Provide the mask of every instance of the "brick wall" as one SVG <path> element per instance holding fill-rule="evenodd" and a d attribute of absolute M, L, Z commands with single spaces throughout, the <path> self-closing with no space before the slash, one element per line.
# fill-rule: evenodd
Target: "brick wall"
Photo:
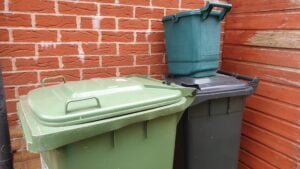
<path fill-rule="evenodd" d="M 228 1 L 233 4 L 233 10 L 226 20 L 224 46 L 223 51 L 223 69 L 230 71 L 234 71 L 253 76 L 259 76 L 262 80 L 258 88 L 256 93 L 247 100 L 247 107 L 245 111 L 243 124 L 240 157 L 240 169 L 273 169 L 277 168 L 286 169 L 298 169 L 300 157 L 300 83 L 300 6 L 299 1 L 291 0 L 257 0 L 253 1 L 237 0 Z"/>
<path fill-rule="evenodd" d="M 67 80 L 78 80 L 96 77 L 122 76 L 130 74 L 142 74 L 161 79 L 166 72 L 164 38 L 161 20 L 161 16 L 192 8 L 198 8 L 204 4 L 203 0 L 75 0 L 0 0 L 0 63 L 3 70 L 4 81 L 12 146 L 14 153 L 14 161 L 15 169 L 32 169 L 39 168 L 39 156 L 27 152 L 21 130 L 18 124 L 18 119 L 16 113 L 16 106 L 19 96 L 26 94 L 31 90 L 40 86 L 41 79 L 51 76 L 64 75 Z"/>

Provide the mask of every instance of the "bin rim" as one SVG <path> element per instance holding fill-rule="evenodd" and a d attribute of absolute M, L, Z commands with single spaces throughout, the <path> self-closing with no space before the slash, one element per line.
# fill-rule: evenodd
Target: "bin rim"
<path fill-rule="evenodd" d="M 181 12 L 178 13 L 165 16 L 162 18 L 162 22 L 172 21 L 175 23 L 179 21 L 181 19 L 179 18 L 186 17 L 196 15 L 200 15 L 201 17 L 201 19 L 206 20 L 209 16 L 213 16 L 218 18 L 220 21 L 224 19 L 225 15 L 231 10 L 232 6 L 231 4 L 222 3 L 214 2 L 210 2 L 208 1 L 205 6 L 199 9 L 194 10 L 190 10 Z M 218 7 L 223 9 L 221 10 L 211 10 L 215 7 Z"/>

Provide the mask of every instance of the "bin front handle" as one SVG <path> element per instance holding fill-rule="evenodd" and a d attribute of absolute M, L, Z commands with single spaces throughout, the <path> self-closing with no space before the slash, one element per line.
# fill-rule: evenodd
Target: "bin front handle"
<path fill-rule="evenodd" d="M 209 1 L 207 2 L 205 7 L 201 9 L 202 19 L 205 20 L 207 19 L 211 12 L 214 7 L 218 7 L 223 8 L 220 13 L 219 16 L 219 20 L 223 20 L 226 14 L 231 10 L 232 6 L 231 4 L 227 4 L 214 2 L 209 2 Z"/>
<path fill-rule="evenodd" d="M 97 106 L 99 108 L 101 108 L 101 106 L 99 98 L 95 97 L 86 97 L 88 98 L 83 98 L 71 100 L 68 100 L 65 105 L 65 112 L 66 114 L 72 112 L 72 111 L 68 109 L 70 104 L 76 102 L 84 101 L 85 100 L 89 100 L 93 99 L 96 100 Z"/>
<path fill-rule="evenodd" d="M 56 76 L 43 78 L 41 83 L 42 87 L 44 87 L 46 82 L 46 81 L 51 80 L 58 79 L 62 79 L 64 83 L 66 83 L 66 79 L 63 75 L 60 75 Z"/>

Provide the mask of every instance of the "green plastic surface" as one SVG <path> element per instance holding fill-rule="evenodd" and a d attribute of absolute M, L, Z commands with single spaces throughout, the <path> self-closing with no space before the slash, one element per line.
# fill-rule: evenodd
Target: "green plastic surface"
<path fill-rule="evenodd" d="M 101 79 L 107 82 L 106 86 L 115 86 L 114 81 L 118 79 L 128 80 L 128 83 L 123 86 L 117 82 L 120 88 L 114 87 L 115 92 L 111 92 L 117 97 L 122 97 L 136 100 L 131 102 L 133 104 L 140 101 L 139 99 L 149 98 L 141 95 L 137 92 L 127 93 L 123 87 L 134 86 L 131 91 L 135 91 L 136 83 L 141 88 L 152 90 L 154 94 L 149 94 L 155 98 L 161 99 L 163 104 L 151 101 L 142 105 L 136 104 L 140 111 L 130 111 L 130 113 L 122 113 L 105 118 L 100 118 L 96 120 L 61 126 L 50 125 L 41 121 L 36 112 L 33 112 L 31 100 L 37 101 L 31 98 L 32 93 L 27 96 L 22 96 L 17 106 L 18 110 L 18 114 L 22 125 L 28 150 L 34 152 L 40 152 L 46 166 L 50 169 L 80 169 L 88 167 L 90 169 L 114 169 L 118 168 L 127 169 L 170 169 L 172 168 L 176 127 L 178 121 L 181 117 L 182 113 L 192 102 L 194 98 L 194 89 L 178 86 L 174 84 L 166 85 L 161 81 L 143 77 L 132 76 L 124 78 L 111 78 Z M 83 82 L 68 82 L 64 85 L 68 86 L 71 84 L 75 86 L 91 82 L 88 80 Z M 37 102 L 50 110 L 54 110 L 55 105 L 47 106 L 47 98 L 43 103 Z M 63 85 L 55 85 L 47 89 L 61 89 Z M 86 91 L 96 91 L 93 87 L 85 89 L 79 89 Z M 108 93 L 105 98 L 114 99 L 110 102 L 118 101 L 118 98 L 110 98 Z M 86 100 L 84 101 L 92 102 L 98 107 L 95 99 Z M 106 114 L 114 114 L 113 110 Z M 156 94 L 158 90 L 162 95 Z M 80 112 L 80 110 L 76 110 L 75 114 Z M 55 118 L 55 113 L 51 115 Z M 98 94 L 105 91 L 101 90 Z M 96 112 L 97 115 L 103 115 Z M 82 111 L 86 111 L 85 107 Z M 98 88 L 103 89 L 103 86 Z M 149 108 L 147 104 L 151 105 Z M 51 113 L 51 111 L 46 112 Z"/>
<path fill-rule="evenodd" d="M 181 90 L 166 90 L 165 86 L 161 84 L 149 84 L 144 84 L 145 80 L 140 78 L 133 77 L 127 78 L 119 78 L 107 78 L 103 79 L 99 78 L 75 82 L 70 82 L 63 84 L 40 88 L 32 91 L 28 94 L 28 103 L 33 113 L 40 122 L 46 125 L 53 126 L 63 126 L 83 123 L 122 115 L 162 106 L 178 102 L 181 98 Z"/>
<path fill-rule="evenodd" d="M 166 16 L 163 19 L 165 34 L 168 65 L 169 74 L 172 75 L 197 77 L 214 76 L 218 68 L 220 47 L 220 25 L 221 21 L 229 10 L 231 9 L 231 5 L 227 4 L 209 3 L 205 7 L 201 9 L 188 11 Z M 224 9 L 220 11 L 212 10 L 213 7 L 220 7 Z"/>

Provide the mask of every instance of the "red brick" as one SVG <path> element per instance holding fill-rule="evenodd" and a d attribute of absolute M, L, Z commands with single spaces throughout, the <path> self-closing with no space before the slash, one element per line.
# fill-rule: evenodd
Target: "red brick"
<path fill-rule="evenodd" d="M 151 44 L 151 53 L 165 53 L 165 44 Z"/>
<path fill-rule="evenodd" d="M 161 19 L 164 15 L 164 9 L 150 8 L 140 7 L 136 7 L 135 12 L 135 17 L 138 18 L 154 18 Z"/>
<path fill-rule="evenodd" d="M 160 74 L 164 75 L 167 74 L 167 65 L 163 64 L 165 65 L 151 65 L 150 68 L 150 73 L 151 75 L 156 74 Z"/>
<path fill-rule="evenodd" d="M 133 33 L 131 32 L 111 32 L 105 31 L 107 32 L 101 32 L 101 39 L 102 37 L 101 41 L 104 42 L 132 42 L 134 39 Z"/>
<path fill-rule="evenodd" d="M 4 85 L 17 85 L 30 84 L 37 83 L 37 72 L 17 72 L 13 73 L 3 73 L 3 77 Z"/>
<path fill-rule="evenodd" d="M 35 12 L 50 13 L 54 13 L 54 1 L 36 0 L 28 2 L 29 1 L 15 0 L 10 0 L 9 3 L 9 10 L 14 11 L 31 12 Z"/>
<path fill-rule="evenodd" d="M 25 148 L 26 143 L 25 142 L 23 138 L 13 138 L 15 139 L 11 139 L 11 147 L 12 151 L 17 151 Z"/>
<path fill-rule="evenodd" d="M 4 10 L 4 0 L 1 0 L 0 3 L 0 9 L 1 11 Z"/>
<path fill-rule="evenodd" d="M 76 17 L 72 16 L 61 16 L 43 15 L 36 15 L 36 26 L 38 27 L 61 28 L 75 28 L 77 27 L 76 22 Z"/>
<path fill-rule="evenodd" d="M 0 63 L 2 71 L 11 71 L 12 69 L 12 60 L 9 58 L 0 58 Z"/>
<path fill-rule="evenodd" d="M 82 17 L 81 20 L 81 28 L 90 29 L 115 29 L 116 27 L 115 19 L 113 18 L 99 18 L 98 17 L 99 21 L 97 19 L 86 17 Z M 94 24 L 99 24 L 97 25 L 92 25 Z"/>
<path fill-rule="evenodd" d="M 83 44 L 82 47 L 83 45 L 83 50 L 85 54 L 90 55 L 105 55 L 110 54 L 108 55 L 115 54 L 116 54 L 116 44 L 98 44 L 100 45 L 94 44 Z"/>
<path fill-rule="evenodd" d="M 9 126 L 12 125 L 18 125 L 20 123 L 19 120 L 18 116 L 16 112 L 16 111 L 12 112 L 11 111 L 8 115 L 7 113 L 8 116 L 7 117 Z"/>
<path fill-rule="evenodd" d="M 6 27 L 10 26 L 14 27 L 14 26 L 18 27 L 21 26 L 25 27 L 29 27 L 33 26 L 31 24 L 31 17 L 30 15 L 22 14 L 13 14 L 4 13 L 0 14 L 0 26 L 4 26 Z"/>
<path fill-rule="evenodd" d="M 146 44 L 120 44 L 119 51 L 120 49 L 120 54 L 148 54 L 148 45 Z"/>
<path fill-rule="evenodd" d="M 136 5 L 140 5 L 149 6 L 150 4 L 150 0 L 119 0 L 120 5 L 121 4 Z"/>
<path fill-rule="evenodd" d="M 116 76 L 116 68 L 97 68 L 93 69 L 83 69 L 83 79 L 97 78 L 104 77 L 112 77 Z"/>
<path fill-rule="evenodd" d="M 18 87 L 17 91 L 18 89 L 18 95 L 20 96 L 25 95 L 29 94 L 27 93 L 32 90 L 37 88 L 39 86 L 36 85 L 34 86 L 26 86 Z"/>
<path fill-rule="evenodd" d="M 9 125 L 9 130 L 10 138 L 19 138 L 23 137 L 22 129 L 20 125 L 11 125 L 10 127 Z"/>
<path fill-rule="evenodd" d="M 99 57 L 97 56 L 85 56 L 85 57 L 81 59 L 82 58 L 76 57 L 64 57 L 62 58 L 62 62 L 64 66 L 64 68 L 73 68 L 90 67 L 98 67 L 99 65 Z"/>
<path fill-rule="evenodd" d="M 164 42 L 164 32 L 158 32 L 142 33 L 138 32 L 137 35 L 137 42 Z"/>
<path fill-rule="evenodd" d="M 152 0 L 152 5 L 155 6 L 163 7 L 172 8 L 178 8 L 179 6 L 179 0 L 163 0 L 165 1 L 159 0 Z"/>
<path fill-rule="evenodd" d="M 80 74 L 79 70 L 57 70 L 53 71 L 44 71 L 40 73 L 41 79 L 41 80 L 47 77 L 51 77 L 55 76 L 62 75 L 66 78 L 67 81 L 80 80 Z"/>
<path fill-rule="evenodd" d="M 100 8 L 101 16 L 108 16 L 125 17 L 133 17 L 133 7 L 127 6 L 121 6 L 117 5 L 119 6 L 111 5 L 101 5 Z"/>
<path fill-rule="evenodd" d="M 56 41 L 57 39 L 57 33 L 56 31 L 42 30 L 14 30 L 13 33 L 13 40 L 16 42 L 32 42 L 49 41 Z"/>
<path fill-rule="evenodd" d="M 150 55 L 152 56 L 147 55 L 143 55 L 141 56 L 136 56 L 136 64 L 141 65 L 157 64 L 161 64 L 163 63 L 163 59 L 164 59 L 163 55 Z"/>
<path fill-rule="evenodd" d="M 160 21 L 155 20 L 151 20 L 151 30 L 163 30 L 163 23 Z"/>
<path fill-rule="evenodd" d="M 5 29 L 1 29 L 0 32 L 0 41 L 9 41 L 9 37 L 8 30 Z"/>
<path fill-rule="evenodd" d="M 202 8 L 204 5 L 204 1 L 200 0 L 184 0 L 182 1 L 181 2 L 181 7 L 184 8 L 191 8 L 193 9 L 198 8 Z"/>
<path fill-rule="evenodd" d="M 155 79 L 162 80 L 164 79 L 164 76 L 162 75 L 150 75 L 150 77 Z"/>
<path fill-rule="evenodd" d="M 27 167 L 29 169 L 29 168 L 32 169 L 40 169 L 41 167 L 41 162 L 40 158 L 36 158 L 34 159 L 28 160 L 26 161 Z"/>
<path fill-rule="evenodd" d="M 4 90 L 5 94 L 5 98 L 8 99 L 15 99 L 16 98 L 15 87 L 5 87 Z"/>
<path fill-rule="evenodd" d="M 137 66 L 133 67 L 122 67 L 118 68 L 120 69 L 120 75 L 123 76 L 134 74 L 148 75 L 148 67 L 146 66 Z"/>
<path fill-rule="evenodd" d="M 1 56 L 15 56 L 13 57 L 20 56 L 33 56 L 34 54 L 34 45 L 28 44 L 0 44 L 0 52 Z"/>
<path fill-rule="evenodd" d="M 58 58 L 57 58 L 51 57 L 53 58 L 36 58 L 38 59 L 31 58 L 27 59 L 23 58 L 17 58 L 15 63 L 16 65 L 17 70 L 27 70 L 44 69 L 52 69 L 59 68 Z"/>
<path fill-rule="evenodd" d="M 7 113 L 14 113 L 18 110 L 16 110 L 16 105 L 17 101 L 13 100 L 11 101 L 6 101 L 6 105 Z"/>
<path fill-rule="evenodd" d="M 61 31 L 61 40 L 64 41 L 73 41 L 90 42 L 97 42 L 98 40 L 98 32 L 94 31 Z"/>
<path fill-rule="evenodd" d="M 164 75 L 150 75 L 150 77 L 158 80 L 163 80 L 164 79 Z"/>
<path fill-rule="evenodd" d="M 58 2 L 59 7 L 59 11 L 60 13 L 69 14 L 86 15 L 96 15 L 97 13 L 97 8 L 96 4 L 89 4 L 73 2 Z"/>
<path fill-rule="evenodd" d="M 39 55 L 40 56 L 54 56 L 71 55 L 77 55 L 78 53 L 78 47 L 77 45 L 69 44 L 58 44 L 54 45 L 44 46 L 39 45 L 39 51 L 38 49 Z"/>
<path fill-rule="evenodd" d="M 133 30 L 140 29 L 148 29 L 148 20 L 136 19 L 120 19 L 119 22 L 119 29 L 135 29 Z"/>
<path fill-rule="evenodd" d="M 180 10 L 178 9 L 167 9 L 166 11 L 166 15 L 170 15 L 180 12 Z"/>
<path fill-rule="evenodd" d="M 20 151 L 15 153 L 14 154 L 14 162 L 18 162 L 25 161 L 33 159 L 39 158 L 39 154 L 37 153 L 31 153 L 27 151 Z"/>
<path fill-rule="evenodd" d="M 93 2 L 97 2 L 100 3 L 98 2 L 103 3 L 115 3 L 115 0 L 82 0 L 84 1 Z"/>
<path fill-rule="evenodd" d="M 133 65 L 134 60 L 133 56 L 103 56 L 102 59 L 102 66 L 124 66 Z"/>

